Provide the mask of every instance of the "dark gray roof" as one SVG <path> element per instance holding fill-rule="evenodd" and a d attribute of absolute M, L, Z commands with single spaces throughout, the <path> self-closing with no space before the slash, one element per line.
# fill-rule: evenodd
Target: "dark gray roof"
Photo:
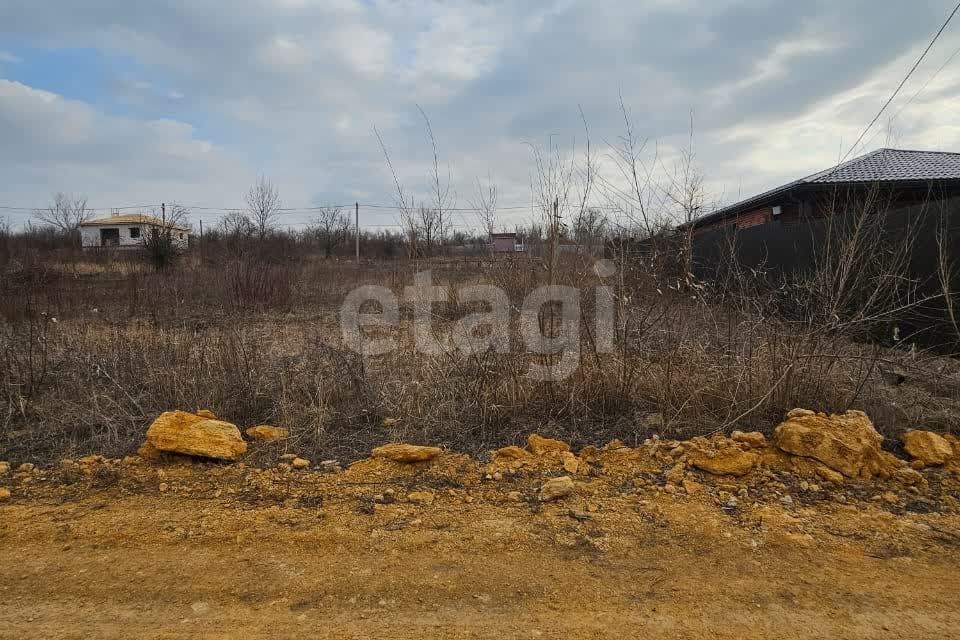
<path fill-rule="evenodd" d="M 759 205 L 764 201 L 777 195 L 805 185 L 832 184 L 855 184 L 862 183 L 960 180 L 960 153 L 882 148 L 822 171 L 770 190 L 717 210 L 696 220 L 693 225 L 708 223 L 749 207 Z"/>
<path fill-rule="evenodd" d="M 960 179 L 960 153 L 892 149 L 884 148 L 872 152 L 826 170 L 801 179 L 803 183 L 835 183 L 926 180 L 943 180 Z"/>

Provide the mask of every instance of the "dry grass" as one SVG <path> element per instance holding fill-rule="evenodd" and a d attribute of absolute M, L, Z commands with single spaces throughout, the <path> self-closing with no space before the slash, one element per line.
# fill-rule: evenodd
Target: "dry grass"
<path fill-rule="evenodd" d="M 337 261 L 255 264 L 240 260 L 214 268 L 194 259 L 167 273 L 47 269 L 53 276 L 14 303 L 0 334 L 0 379 L 4 392 L 0 452 L 11 459 L 45 458 L 89 452 L 128 453 L 136 448 L 147 425 L 159 412 L 173 408 L 208 408 L 243 427 L 266 422 L 290 428 L 294 438 L 280 446 L 316 458 L 349 459 L 365 455 L 371 447 L 388 440 L 430 441 L 473 453 L 519 441 L 527 432 L 540 431 L 578 444 L 601 443 L 616 437 L 633 444 L 653 434 L 683 437 L 737 428 L 768 430 L 795 405 L 828 411 L 864 408 L 888 436 L 917 426 L 953 427 L 952 416 L 960 415 L 960 371 L 953 360 L 854 341 L 844 332 L 770 313 L 754 288 L 750 305 L 721 293 L 683 287 L 641 264 L 627 271 L 619 286 L 617 352 L 594 353 L 592 335 L 584 329 L 581 338 L 582 364 L 571 377 L 551 383 L 535 382 L 524 375 L 534 356 L 522 352 L 515 326 L 510 329 L 513 353 L 464 354 L 452 348 L 434 357 L 418 353 L 408 336 L 409 311 L 396 333 L 401 347 L 389 355 L 365 359 L 343 348 L 336 314 L 346 292 L 361 284 L 383 284 L 400 293 L 416 272 L 430 267 L 436 283 L 497 283 L 516 305 L 526 292 L 543 282 L 544 270 L 537 261 L 479 262 L 475 259 L 372 263 L 361 268 Z M 570 258 L 561 268 L 560 282 L 581 287 L 585 318 L 591 317 L 592 287 L 599 283 L 586 264 Z M 452 303 L 435 307 L 435 326 L 440 334 L 469 310 Z M 905 377 L 903 384 L 890 383 L 890 370 Z"/>

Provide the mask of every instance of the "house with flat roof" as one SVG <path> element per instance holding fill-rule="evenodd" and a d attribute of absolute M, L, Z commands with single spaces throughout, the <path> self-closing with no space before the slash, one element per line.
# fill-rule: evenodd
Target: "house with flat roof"
<path fill-rule="evenodd" d="M 80 224 L 81 241 L 84 248 L 135 248 L 143 245 L 149 234 L 159 233 L 161 229 L 167 229 L 170 233 L 174 246 L 181 249 L 187 248 L 190 228 L 179 224 L 167 222 L 147 214 L 138 213 L 136 214 L 116 214 L 102 218 L 88 220 Z"/>

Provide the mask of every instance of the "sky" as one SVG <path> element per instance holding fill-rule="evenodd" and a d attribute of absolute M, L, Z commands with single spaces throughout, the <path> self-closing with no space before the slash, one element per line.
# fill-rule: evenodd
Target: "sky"
<path fill-rule="evenodd" d="M 0 0 L 0 207 L 0 216 L 18 227 L 59 191 L 85 196 L 97 211 L 175 201 L 191 208 L 193 224 L 213 225 L 226 209 L 243 207 L 245 191 L 262 175 L 277 186 L 285 209 L 280 225 L 296 228 L 310 221 L 308 207 L 361 202 L 361 224 L 375 229 L 397 224 L 395 181 L 376 135 L 378 131 L 406 195 L 429 203 L 433 153 L 422 113 L 428 117 L 437 149 L 442 183 L 449 186 L 449 208 L 468 209 L 476 204 L 477 182 L 497 184 L 500 227 L 529 221 L 535 150 L 558 149 L 562 157 L 582 157 L 588 135 L 605 188 L 593 190 L 591 199 L 615 211 L 615 194 L 627 186 L 612 159 L 625 131 L 623 104 L 649 170 L 670 174 L 692 136 L 695 163 L 704 176 L 707 206 L 721 205 L 831 166 L 844 155 L 913 64 L 953 7 L 953 0 L 914 0 L 910 2 L 758 0 L 472 0 L 154 0 Z M 960 20 L 956 18 L 854 155 L 884 146 L 960 151 L 960 55 Z M 452 225 L 467 228 L 478 222 L 471 211 L 457 211 Z"/>

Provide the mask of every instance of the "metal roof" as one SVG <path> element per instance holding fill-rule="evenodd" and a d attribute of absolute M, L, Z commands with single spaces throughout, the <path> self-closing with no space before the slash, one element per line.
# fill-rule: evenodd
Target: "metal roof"
<path fill-rule="evenodd" d="M 162 220 L 150 215 L 144 214 L 122 214 L 84 221 L 80 226 L 105 226 L 123 224 L 144 224 L 154 226 L 166 226 L 180 230 L 189 231 L 189 227 L 168 222 L 164 223 Z"/>
<path fill-rule="evenodd" d="M 960 153 L 882 148 L 832 167 L 717 210 L 695 221 L 694 225 L 710 222 L 747 207 L 758 204 L 774 196 L 804 185 L 855 184 L 886 182 L 903 182 L 960 180 Z"/>
<path fill-rule="evenodd" d="M 831 183 L 926 180 L 943 180 L 960 179 L 960 153 L 892 149 L 884 148 L 864 155 L 834 167 L 807 177 L 801 180 L 810 183 Z"/>

